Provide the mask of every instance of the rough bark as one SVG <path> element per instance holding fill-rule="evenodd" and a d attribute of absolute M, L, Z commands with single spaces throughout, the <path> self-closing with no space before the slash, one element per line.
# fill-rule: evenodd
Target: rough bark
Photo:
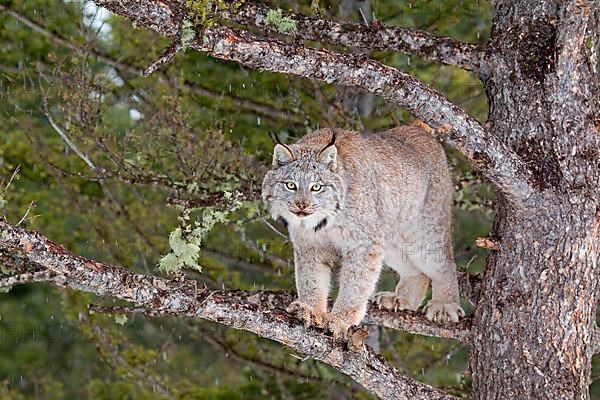
<path fill-rule="evenodd" d="M 294 350 L 331 365 L 352 378 L 368 390 L 384 399 L 455 399 L 455 397 L 405 376 L 366 346 L 350 346 L 333 342 L 332 338 L 319 329 L 306 330 L 299 321 L 284 310 L 294 298 L 291 294 L 262 291 L 212 291 L 198 286 L 196 281 L 186 279 L 182 276 L 172 280 L 150 275 L 139 275 L 125 269 L 108 265 L 74 255 L 60 245 L 54 243 L 38 233 L 15 227 L 0 220 L 0 253 L 2 262 L 10 264 L 12 258 L 21 264 L 25 258 L 29 267 L 36 266 L 39 270 L 0 280 L 0 287 L 30 282 L 46 281 L 57 286 L 92 293 L 102 297 L 129 301 L 133 306 L 117 308 L 114 312 L 138 312 L 150 316 L 176 315 L 182 317 L 195 317 L 210 320 L 238 329 L 242 329 L 281 343 Z M 423 329 L 424 334 L 435 334 L 437 325 L 442 336 L 450 335 L 451 328 L 426 321 L 423 316 L 410 313 L 397 321 L 388 313 L 376 312 L 371 317 L 371 322 L 381 321 L 383 325 L 406 326 L 409 331 Z M 468 323 L 463 322 L 458 330 L 457 338 L 462 338 L 469 329 Z"/>
<path fill-rule="evenodd" d="M 283 13 L 296 22 L 300 38 L 344 46 L 362 48 L 372 51 L 393 51 L 418 56 L 430 61 L 434 61 L 456 66 L 466 70 L 472 70 L 477 71 L 485 63 L 486 57 L 485 49 L 480 46 L 433 34 L 419 30 L 396 27 L 383 26 L 378 23 L 363 24 L 359 23 L 339 22 L 314 18 L 292 13 Z M 270 9 L 264 5 L 250 2 L 243 4 L 235 13 L 231 13 L 229 18 L 235 22 L 246 25 L 253 25 L 276 33 L 275 27 L 266 23 L 267 16 Z M 370 13 L 364 16 L 370 23 Z"/>
<path fill-rule="evenodd" d="M 504 398 L 533 399 L 587 399 L 591 360 L 594 350 L 600 249 L 599 165 L 600 133 L 597 73 L 596 65 L 600 27 L 599 3 L 580 1 L 499 1 L 495 2 L 496 14 L 492 36 L 492 67 L 486 71 L 485 83 L 490 105 L 489 127 L 509 146 L 515 150 L 532 171 L 536 192 L 521 206 L 513 207 L 501 195 L 496 205 L 497 214 L 493 235 L 499 239 L 499 250 L 492 253 L 487 266 L 475 321 L 477 329 L 472 350 L 471 366 L 474 379 L 474 397 L 481 399 Z"/>

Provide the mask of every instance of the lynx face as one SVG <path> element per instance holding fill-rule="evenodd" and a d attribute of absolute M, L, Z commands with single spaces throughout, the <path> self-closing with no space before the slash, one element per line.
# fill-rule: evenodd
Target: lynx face
<path fill-rule="evenodd" d="M 304 145 L 293 145 L 289 146 L 278 144 L 274 148 L 273 164 L 272 168 L 265 177 L 262 188 L 262 196 L 271 214 L 274 219 L 283 218 L 289 225 L 296 226 L 317 231 L 331 223 L 336 214 L 343 206 L 345 187 L 343 179 L 338 173 L 337 150 L 333 142 L 323 148 Z"/>

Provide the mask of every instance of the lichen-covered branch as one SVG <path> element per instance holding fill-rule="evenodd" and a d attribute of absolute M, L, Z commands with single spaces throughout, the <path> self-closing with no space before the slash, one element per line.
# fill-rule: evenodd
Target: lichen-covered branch
<path fill-rule="evenodd" d="M 303 39 L 350 47 L 364 48 L 370 50 L 399 52 L 420 57 L 429 60 L 459 67 L 463 69 L 476 71 L 480 69 L 486 58 L 485 49 L 477 45 L 463 42 L 454 39 L 433 34 L 419 30 L 385 26 L 375 23 L 368 25 L 319 19 L 283 11 L 283 16 L 288 18 L 294 22 L 296 35 Z M 278 27 L 270 22 L 267 16 L 274 11 L 262 4 L 246 2 L 236 10 L 228 13 L 228 19 L 239 24 L 255 26 L 273 32 L 279 31 Z"/>
<path fill-rule="evenodd" d="M 42 276 L 34 275 L 57 286 L 93 293 L 99 296 L 128 301 L 141 312 L 151 316 L 172 315 L 203 318 L 235 328 L 249 331 L 278 342 L 315 359 L 327 363 L 351 377 L 370 391 L 385 399 L 456 399 L 444 392 L 406 377 L 367 347 L 356 349 L 334 343 L 331 337 L 316 329 L 306 330 L 298 320 L 283 310 L 292 299 L 290 294 L 276 292 L 216 291 L 198 287 L 196 281 L 186 279 L 182 276 L 171 280 L 149 275 L 140 275 L 122 268 L 107 265 L 72 254 L 62 246 L 52 242 L 39 233 L 15 227 L 0 220 L 0 249 L 24 257 L 43 268 L 47 273 Z M 0 286 L 28 282 L 22 274 L 20 279 L 0 280 Z"/>
<path fill-rule="evenodd" d="M 414 115 L 434 128 L 441 139 L 459 150 L 509 198 L 517 203 L 523 203 L 534 191 L 529 183 L 531 173 L 516 154 L 477 121 L 432 88 L 417 79 L 398 70 L 371 59 L 359 55 L 338 53 L 326 50 L 319 50 L 281 42 L 274 39 L 259 38 L 252 34 L 222 26 L 203 29 L 187 46 L 207 53 L 216 58 L 234 61 L 251 68 L 299 76 L 347 86 L 357 87 L 380 96 L 388 101 L 407 108 Z M 96 3 L 130 19 L 140 26 L 151 28 L 163 35 L 171 35 L 183 22 L 187 16 L 161 2 L 161 6 L 151 6 L 152 0 L 97 0 Z"/>

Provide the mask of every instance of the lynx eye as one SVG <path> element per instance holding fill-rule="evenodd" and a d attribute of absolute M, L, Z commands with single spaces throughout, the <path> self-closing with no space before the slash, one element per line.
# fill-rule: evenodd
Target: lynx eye
<path fill-rule="evenodd" d="M 295 191 L 297 188 L 296 184 L 293 182 L 290 181 L 285 183 L 286 189 L 290 190 L 291 191 Z"/>
<path fill-rule="evenodd" d="M 319 183 L 316 183 L 312 185 L 311 190 L 314 192 L 318 192 L 322 190 L 323 186 L 323 185 Z"/>

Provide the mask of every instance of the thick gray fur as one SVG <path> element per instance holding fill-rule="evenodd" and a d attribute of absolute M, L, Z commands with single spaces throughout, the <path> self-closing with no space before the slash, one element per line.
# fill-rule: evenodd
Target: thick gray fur
<path fill-rule="evenodd" d="M 426 305 L 426 317 L 433 320 L 457 321 L 464 313 L 459 304 L 459 296 L 452 244 L 452 199 L 453 187 L 443 148 L 431 134 L 415 126 L 403 126 L 378 134 L 365 135 L 338 129 L 324 129 L 316 131 L 289 146 L 275 145 L 272 168 L 263 180 L 262 196 L 273 219 L 283 218 L 287 223 L 294 250 L 295 272 L 298 298 L 288 310 L 296 313 L 308 324 L 329 328 L 337 338 L 344 338 L 349 326 L 359 324 L 365 314 L 369 297 L 383 308 L 416 310 L 422 305 L 430 280 L 433 292 L 431 301 Z M 399 273 L 400 279 L 395 291 L 374 294 L 383 263 Z M 332 264 L 337 260 L 341 262 L 338 297 L 330 311 L 327 306 Z"/>

